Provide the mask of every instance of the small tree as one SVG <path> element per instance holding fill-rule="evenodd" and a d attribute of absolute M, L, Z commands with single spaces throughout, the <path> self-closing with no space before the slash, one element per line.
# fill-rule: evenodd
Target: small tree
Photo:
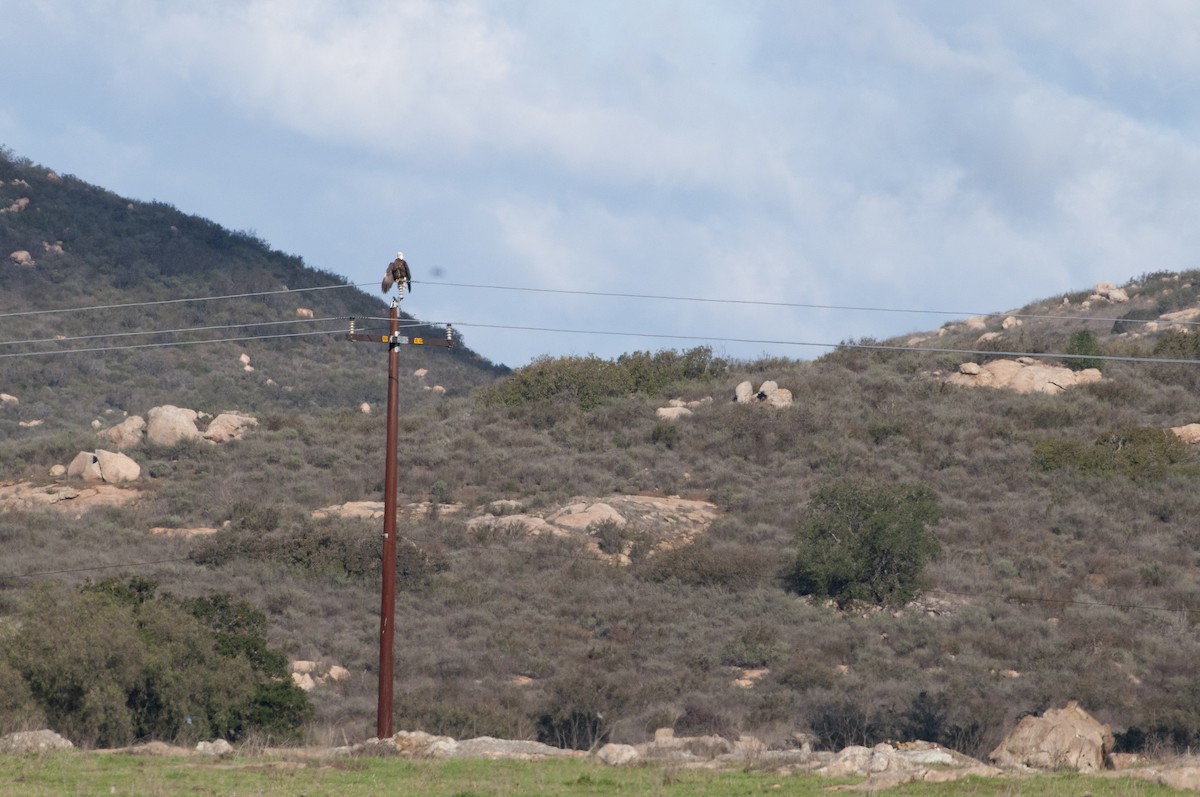
<path fill-rule="evenodd" d="M 920 591 L 922 570 L 941 550 L 937 539 L 927 527 L 939 520 L 937 495 L 928 486 L 916 483 L 878 486 L 859 480 L 847 480 L 818 489 L 810 499 L 797 534 L 797 555 L 789 576 L 790 585 L 797 593 L 832 597 L 842 606 L 857 599 L 883 605 L 903 605 Z"/>
<path fill-rule="evenodd" d="M 1090 368 L 1102 370 L 1104 361 L 1094 358 L 1103 354 L 1098 342 L 1092 332 L 1086 329 L 1082 329 L 1075 332 L 1068 341 L 1066 353 L 1073 356 L 1064 359 L 1065 366 L 1074 372 Z"/>

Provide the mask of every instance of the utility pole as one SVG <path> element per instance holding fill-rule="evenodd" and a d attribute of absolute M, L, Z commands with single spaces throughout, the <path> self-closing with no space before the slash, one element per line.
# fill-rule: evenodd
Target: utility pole
<path fill-rule="evenodd" d="M 385 471 L 384 476 L 384 523 L 381 568 L 382 583 L 381 588 L 377 722 L 376 738 L 390 738 L 393 734 L 394 632 L 396 560 L 396 536 L 398 487 L 399 347 L 405 344 L 455 347 L 452 327 L 448 325 L 445 340 L 399 335 L 398 307 L 404 291 L 402 282 L 399 288 L 399 298 L 393 298 L 389 315 L 389 334 L 385 336 L 356 333 L 353 317 L 345 339 L 358 342 L 381 342 L 388 345 L 388 376 Z"/>

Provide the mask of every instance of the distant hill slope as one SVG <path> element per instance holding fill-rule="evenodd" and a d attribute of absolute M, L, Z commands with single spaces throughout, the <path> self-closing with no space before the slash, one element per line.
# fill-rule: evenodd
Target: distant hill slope
<path fill-rule="evenodd" d="M 1088 331 L 1105 354 L 1115 356 L 1154 356 L 1169 357 L 1181 342 L 1173 339 L 1181 333 L 1195 331 L 1200 314 L 1200 270 L 1181 272 L 1152 272 L 1130 280 L 1119 286 L 1109 282 L 1099 283 L 1091 289 L 1072 292 L 1032 302 L 1019 309 L 949 321 L 934 331 L 899 336 L 886 342 L 893 345 L 926 348 L 949 348 L 984 352 L 1065 353 L 1072 336 L 1082 330 Z"/>
<path fill-rule="evenodd" d="M 170 402 L 212 409 L 335 408 L 380 401 L 385 393 L 386 369 L 382 348 L 343 341 L 346 317 L 386 317 L 386 303 L 353 287 L 313 290 L 346 283 L 342 277 L 306 266 L 300 258 L 275 251 L 251 233 L 234 232 L 161 202 L 135 202 L 69 176 L 63 176 L 0 150 L 0 390 L 18 396 L 33 414 L 92 416 L 107 409 L 143 412 L 152 404 Z M 488 382 L 505 371 L 465 348 L 426 350 L 411 346 L 402 353 L 405 372 L 428 368 L 428 381 L 408 380 L 403 385 L 407 402 L 432 399 L 428 388 L 438 383 L 454 394 Z M 194 345 L 162 346 L 158 344 L 276 335 L 291 337 Z M 192 302 L 181 299 L 245 294 L 244 298 Z M 416 326 L 417 334 L 442 337 L 445 330 Z M 75 348 L 113 350 L 78 354 L 48 353 Z M 12 341 L 40 341 L 64 337 L 69 340 L 14 345 Z M 109 305 L 109 309 L 73 312 L 69 309 Z M 246 352 L 254 370 L 246 370 L 239 358 Z M 312 310 L 313 319 L 298 318 L 297 309 Z M 386 321 L 362 321 L 359 327 L 384 326 Z M 200 329 L 168 334 L 142 334 L 168 330 Z M 1 356 L 38 352 L 37 356 Z"/>

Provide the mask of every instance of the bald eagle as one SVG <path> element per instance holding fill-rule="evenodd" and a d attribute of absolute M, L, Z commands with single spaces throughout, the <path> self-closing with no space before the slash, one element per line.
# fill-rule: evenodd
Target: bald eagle
<path fill-rule="evenodd" d="M 409 267 L 404 258 L 403 252 L 397 252 L 397 256 L 395 260 L 390 263 L 382 281 L 381 287 L 381 291 L 386 294 L 391 288 L 394 283 L 404 282 L 406 290 L 411 291 L 411 275 Z"/>

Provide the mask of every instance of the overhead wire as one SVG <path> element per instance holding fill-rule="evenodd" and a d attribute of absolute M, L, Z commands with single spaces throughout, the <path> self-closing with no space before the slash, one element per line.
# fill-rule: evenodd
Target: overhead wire
<path fill-rule="evenodd" d="M 264 291 L 219 295 L 120 303 L 21 311 L 16 311 L 0 313 L 0 319 L 5 318 L 85 312 L 143 307 L 194 302 L 203 302 L 234 299 L 250 298 L 262 296 L 299 293 L 362 287 L 374 283 L 346 283 L 305 288 L 287 288 Z"/>
<path fill-rule="evenodd" d="M 994 311 L 960 311 L 929 309 L 827 304 L 729 298 L 719 298 L 601 291 L 577 289 L 561 289 L 475 283 L 448 282 L 439 280 L 412 280 L 417 284 L 463 288 L 537 293 L 704 303 L 826 310 L 951 316 L 956 317 L 1011 317 L 1023 320 L 1057 320 L 1111 322 L 1117 320 L 1110 317 L 1042 314 Z M 1128 323 L 1148 323 L 1159 319 L 1120 319 Z M 1171 321 L 1174 324 L 1200 326 L 1200 321 Z"/>

